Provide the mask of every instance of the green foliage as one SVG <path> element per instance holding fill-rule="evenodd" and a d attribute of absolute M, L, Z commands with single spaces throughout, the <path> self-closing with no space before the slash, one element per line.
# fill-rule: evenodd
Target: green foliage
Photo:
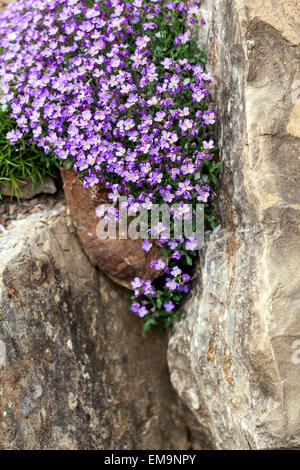
<path fill-rule="evenodd" d="M 193 185 L 208 186 L 212 191 L 217 183 L 217 175 L 220 164 L 214 156 L 215 147 L 205 152 L 201 142 L 212 138 L 212 120 L 199 125 L 198 113 L 202 116 L 211 109 L 208 99 L 198 100 L 193 97 L 191 92 L 194 76 L 191 66 L 199 64 L 205 69 L 206 51 L 200 48 L 196 39 L 192 37 L 187 41 L 176 42 L 179 36 L 185 33 L 187 26 L 186 19 L 178 9 L 174 8 L 156 16 L 157 29 L 148 29 L 146 34 L 151 38 L 151 55 L 157 67 L 158 82 L 162 84 L 166 75 L 173 73 L 173 71 L 167 73 L 162 61 L 167 58 L 179 62 L 185 59 L 190 66 L 183 67 L 180 93 L 170 93 L 172 106 L 174 110 L 186 107 L 190 110 L 189 118 L 197 122 L 197 137 L 187 132 L 179 132 L 176 145 L 182 149 L 185 158 L 192 160 L 196 150 L 211 154 L 204 159 L 197 171 L 189 173 L 183 179 L 190 179 Z M 137 305 L 148 312 L 142 315 L 145 322 L 144 327 L 146 331 L 153 325 L 162 325 L 166 328 L 180 318 L 177 310 L 184 296 L 188 292 L 194 277 L 193 269 L 197 252 L 187 249 L 186 240 L 178 241 L 177 250 L 179 257 L 174 257 L 174 250 L 165 246 L 153 244 L 153 249 L 161 248 L 161 261 L 169 266 L 165 275 L 153 282 L 152 292 L 139 290 L 131 297 L 132 306 Z M 7 132 L 16 129 L 16 123 L 10 119 L 8 112 L 0 111 L 0 183 L 10 182 L 14 193 L 18 192 L 18 183 L 28 176 L 36 182 L 46 174 L 55 174 L 59 165 L 57 158 L 50 154 L 45 155 L 41 149 L 33 144 L 30 137 L 24 137 L 12 148 L 6 138 Z M 137 201 L 141 193 L 149 194 L 153 190 L 147 181 L 138 186 L 134 180 L 126 183 L 126 191 Z M 204 206 L 206 228 L 216 227 L 216 213 L 211 202 L 204 198 L 201 202 Z M 106 182 L 123 187 L 123 177 L 115 172 L 102 167 L 99 172 Z M 178 181 L 173 179 L 169 169 L 166 165 L 162 170 L 164 186 L 168 186 L 173 194 L 178 188 Z M 147 99 L 156 95 L 156 84 L 150 81 L 143 88 L 143 98 Z M 134 108 L 124 111 L 124 118 L 132 118 L 139 125 L 141 120 Z M 196 206 L 200 201 L 195 192 L 192 199 L 187 195 L 182 195 L 182 202 Z M 141 79 L 141 73 L 137 66 L 130 70 L 133 82 L 138 84 Z M 78 176 L 88 179 L 90 167 L 83 165 L 83 170 L 78 171 Z M 131 41 L 128 45 L 129 58 L 136 49 L 136 43 L 129 34 Z M 160 108 L 158 103 L 147 110 L 153 119 Z M 153 202 L 157 204 L 163 203 L 163 193 L 156 192 Z M 99 87 L 92 72 L 87 82 L 92 86 Z M 74 164 L 73 159 L 70 155 L 64 164 L 69 168 Z M 124 105 L 127 99 L 126 93 L 120 97 L 119 105 Z M 133 141 L 127 141 L 128 149 L 133 150 L 136 145 Z M 169 272 L 178 288 L 170 286 Z M 151 160 L 150 155 L 140 156 L 142 162 Z M 140 22 L 149 20 L 145 12 L 145 19 L 142 14 Z M 86 0 L 86 5 L 93 5 L 93 0 Z M 171 272 L 177 268 L 179 274 Z M 104 2 L 100 7 L 106 9 Z"/>
<path fill-rule="evenodd" d="M 46 175 L 50 175 L 54 177 L 58 176 L 58 169 L 60 165 L 59 159 L 53 156 L 46 155 L 43 150 L 33 143 L 28 135 L 24 137 L 12 147 L 6 136 L 8 132 L 17 128 L 15 121 L 10 118 L 9 112 L 0 108 L 0 199 L 1 197 L 1 188 L 6 184 L 11 184 L 11 196 L 18 196 L 20 190 L 19 186 L 26 178 L 30 178 L 35 184 Z"/>

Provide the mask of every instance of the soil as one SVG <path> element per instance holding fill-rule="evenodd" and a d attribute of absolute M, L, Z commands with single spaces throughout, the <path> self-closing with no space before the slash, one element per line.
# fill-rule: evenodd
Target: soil
<path fill-rule="evenodd" d="M 36 196 L 32 199 L 28 200 L 19 200 L 19 202 L 16 198 L 4 197 L 0 202 L 0 231 L 2 232 L 8 230 L 10 223 L 15 220 L 23 219 L 29 215 L 37 212 L 50 210 L 65 200 L 63 190 L 60 188 L 56 195 L 51 195 L 43 194 Z"/>

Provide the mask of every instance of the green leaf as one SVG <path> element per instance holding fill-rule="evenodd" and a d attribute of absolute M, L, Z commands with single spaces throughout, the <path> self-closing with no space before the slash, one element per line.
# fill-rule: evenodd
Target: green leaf
<path fill-rule="evenodd" d="M 150 329 L 152 325 L 156 325 L 157 323 L 155 319 L 151 317 L 147 319 L 144 324 L 143 329 L 145 331 L 149 331 L 149 329 Z"/>
<path fill-rule="evenodd" d="M 185 256 L 186 260 L 186 263 L 190 266 L 194 265 L 193 264 L 193 261 L 191 257 L 191 255 L 190 257 L 187 253 Z"/>
<path fill-rule="evenodd" d="M 67 170 L 68 170 L 73 166 L 73 162 L 71 160 L 67 160 L 64 165 Z"/>

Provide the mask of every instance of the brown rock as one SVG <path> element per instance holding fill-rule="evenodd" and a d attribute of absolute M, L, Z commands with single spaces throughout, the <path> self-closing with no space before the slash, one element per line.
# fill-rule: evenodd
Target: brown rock
<path fill-rule="evenodd" d="M 42 449 L 46 450 L 61 449 L 85 450 L 92 449 L 120 450 L 133 449 L 188 449 L 187 428 L 180 416 L 175 393 L 170 384 L 166 361 L 166 337 L 156 330 L 145 333 L 141 332 L 141 320 L 128 310 L 125 290 L 111 281 L 91 264 L 83 251 L 65 204 L 55 209 L 32 215 L 11 225 L 7 234 L 0 237 L 0 449 Z"/>
<path fill-rule="evenodd" d="M 100 187 L 88 189 L 84 189 L 81 181 L 72 170 L 68 170 L 62 167 L 61 172 L 64 184 L 64 190 L 72 218 L 76 226 L 78 235 L 82 244 L 84 250 L 92 263 L 118 284 L 131 289 L 130 281 L 137 276 L 145 280 L 149 279 L 153 280 L 160 275 L 160 272 L 150 268 L 150 264 L 151 260 L 158 256 L 158 253 L 147 254 L 141 247 L 141 240 L 133 240 L 129 239 L 123 240 L 118 239 L 114 240 L 109 239 L 103 240 L 98 238 L 96 234 L 97 225 L 99 220 L 94 210 L 101 204 L 109 203 L 108 194 L 108 190 Z"/>

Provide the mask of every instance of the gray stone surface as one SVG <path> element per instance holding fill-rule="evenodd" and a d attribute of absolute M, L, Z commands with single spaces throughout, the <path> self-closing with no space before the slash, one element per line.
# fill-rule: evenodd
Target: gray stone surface
<path fill-rule="evenodd" d="M 262 1 L 258 0 L 204 0 L 201 16 L 208 20 L 207 28 L 201 30 L 199 39 L 208 43 L 209 67 L 214 77 L 213 97 L 217 113 L 217 131 L 222 165 L 217 202 L 222 230 L 210 236 L 201 255 L 199 277 L 192 294 L 184 307 L 184 319 L 174 327 L 169 343 L 168 360 L 172 383 L 197 422 L 195 433 L 204 433 L 214 446 L 220 449 L 300 448 L 300 353 L 300 293 L 300 237 L 299 222 L 300 200 L 300 146 L 299 117 L 300 95 L 300 2 L 289 0 Z"/>
<path fill-rule="evenodd" d="M 166 341 L 158 330 L 142 334 L 142 322 L 128 311 L 125 290 L 115 285 L 90 264 L 81 247 L 65 206 L 32 215 L 9 226 L 7 235 L 0 235 L 0 449 L 188 449 L 187 429 L 179 414 L 176 395 L 169 381 L 166 360 Z"/>

